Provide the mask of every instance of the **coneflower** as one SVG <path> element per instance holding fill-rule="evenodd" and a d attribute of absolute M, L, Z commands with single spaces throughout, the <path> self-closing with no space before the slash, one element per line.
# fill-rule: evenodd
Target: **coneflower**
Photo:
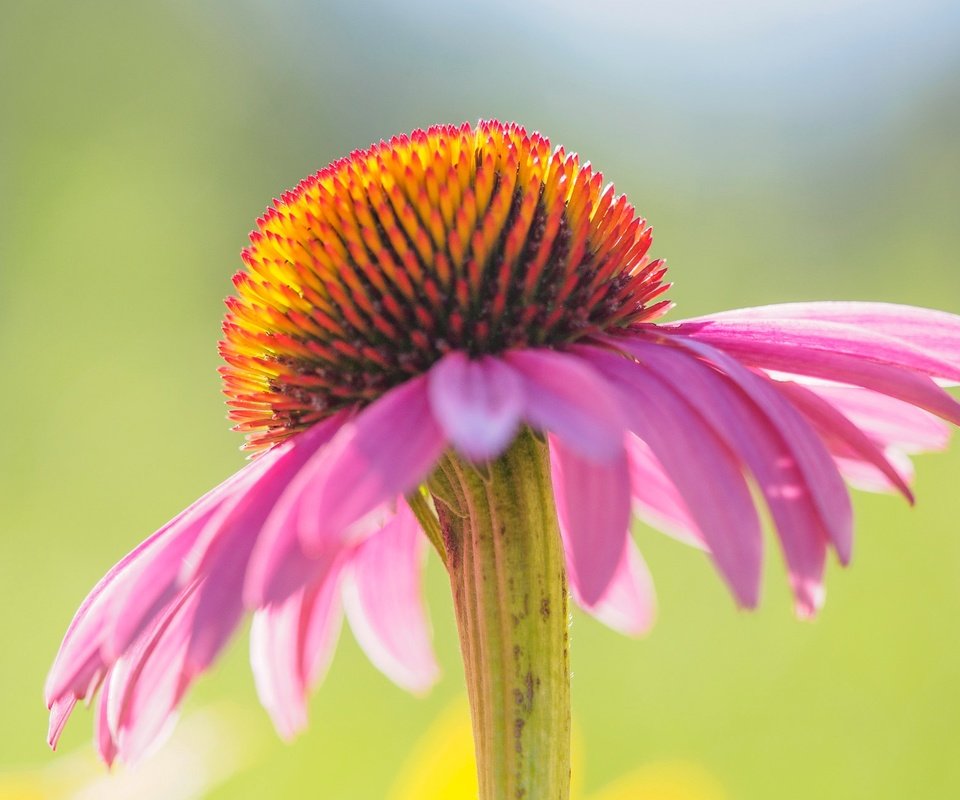
<path fill-rule="evenodd" d="M 306 693 L 323 675 L 344 613 L 371 660 L 398 684 L 418 692 L 437 676 L 418 586 L 425 542 L 432 541 L 450 576 L 472 710 L 482 798 L 567 798 L 569 782 L 568 591 L 584 609 L 626 634 L 642 634 L 653 618 L 650 576 L 628 533 L 632 505 L 640 516 L 707 551 L 741 607 L 758 602 L 763 539 L 751 484 L 759 489 L 779 538 L 799 614 L 811 615 L 820 607 L 827 550 L 846 563 L 852 546 L 852 512 L 844 475 L 867 488 L 911 494 L 909 452 L 943 447 L 960 406 L 940 385 L 960 380 L 960 317 L 924 309 L 873 303 L 801 303 L 742 310 L 666 324 L 665 265 L 650 256 L 651 228 L 589 165 L 517 125 L 484 123 L 419 131 L 358 151 L 303 181 L 258 219 L 224 322 L 223 377 L 231 415 L 256 458 L 180 514 L 114 567 L 85 600 L 68 630 L 46 685 L 53 744 L 75 703 L 99 693 L 96 741 L 105 760 L 138 758 L 164 730 L 193 680 L 211 665 L 247 611 L 253 611 L 252 660 L 260 695 L 281 733 L 290 737 L 304 726 Z"/>

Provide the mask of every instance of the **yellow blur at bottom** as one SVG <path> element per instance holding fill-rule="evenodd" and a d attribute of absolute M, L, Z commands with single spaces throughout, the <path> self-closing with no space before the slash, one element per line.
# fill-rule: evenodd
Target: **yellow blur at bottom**
<path fill-rule="evenodd" d="M 469 710 L 464 699 L 447 709 L 433 724 L 413 750 L 387 800 L 476 800 L 478 793 Z M 636 769 L 593 794 L 585 795 L 580 789 L 578 777 L 582 774 L 582 745 L 575 731 L 572 750 L 573 775 L 572 800 L 727 800 L 727 796 L 715 778 L 699 765 L 681 762 L 655 763 Z"/>
<path fill-rule="evenodd" d="M 46 800 L 49 795 L 45 794 L 43 790 L 34 784 L 33 780 L 27 777 L 21 778 L 14 778 L 0 777 L 0 800 Z"/>

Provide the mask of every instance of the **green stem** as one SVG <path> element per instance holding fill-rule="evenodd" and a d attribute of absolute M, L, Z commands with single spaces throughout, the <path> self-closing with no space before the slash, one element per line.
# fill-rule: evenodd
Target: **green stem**
<path fill-rule="evenodd" d="M 567 595 L 564 561 L 552 491 L 547 446 L 525 430 L 502 457 L 479 469 L 449 453 L 427 484 L 435 500 L 453 593 L 473 722 L 481 800 L 568 800 L 570 773 L 570 686 Z"/>

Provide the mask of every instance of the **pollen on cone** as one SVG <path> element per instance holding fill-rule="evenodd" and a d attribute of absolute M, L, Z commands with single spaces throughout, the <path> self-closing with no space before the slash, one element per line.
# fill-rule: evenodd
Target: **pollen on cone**
<path fill-rule="evenodd" d="M 261 450 L 346 406 L 369 403 L 391 387 L 425 371 L 451 349 L 479 356 L 527 346 L 556 346 L 657 316 L 666 302 L 652 302 L 666 288 L 660 263 L 646 257 L 652 238 L 644 219 L 588 164 L 517 125 L 488 121 L 474 126 L 437 126 L 361 149 L 310 176 L 267 208 L 241 257 L 247 269 L 234 277 L 237 294 L 229 300 L 220 350 L 227 364 L 221 369 L 232 421 L 248 436 L 248 448 Z"/>

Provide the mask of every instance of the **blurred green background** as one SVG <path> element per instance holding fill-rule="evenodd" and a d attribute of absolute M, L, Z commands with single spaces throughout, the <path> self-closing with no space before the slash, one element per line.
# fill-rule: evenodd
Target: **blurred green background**
<path fill-rule="evenodd" d="M 384 3 L 222 2 L 2 2 L 0 20 L 0 417 L 5 427 L 0 442 L 0 632 L 0 771 L 55 764 L 46 747 L 41 684 L 67 622 L 92 583 L 134 544 L 242 463 L 239 436 L 228 431 L 216 371 L 221 304 L 249 228 L 273 196 L 349 150 L 422 125 L 490 117 L 516 120 L 581 153 L 618 184 L 657 229 L 654 251 L 671 263 L 679 315 L 787 300 L 853 298 L 906 302 L 960 312 L 960 5 L 927 0 L 911 4 L 846 0 L 645 3 L 597 2 Z M 793 619 L 778 551 L 770 544 L 763 608 L 739 614 L 703 556 L 644 528 L 636 532 L 656 578 L 661 607 L 659 625 L 642 643 L 623 639 L 578 613 L 573 620 L 574 707 L 586 744 L 585 787 L 591 789 L 642 763 L 681 759 L 697 762 L 720 779 L 732 799 L 960 797 L 957 719 L 960 714 L 960 492 L 960 451 L 919 458 L 916 509 L 893 497 L 856 496 L 858 543 L 852 570 L 830 569 L 827 609 L 813 624 Z M 463 687 L 452 614 L 442 569 L 432 561 L 427 589 L 444 678 L 427 699 L 410 698 L 375 671 L 345 632 L 327 681 L 312 702 L 310 732 L 290 747 L 277 741 L 256 702 L 242 638 L 188 699 L 186 716 L 213 702 L 235 705 L 260 745 L 258 756 L 210 797 L 383 798 L 417 736 Z M 91 714 L 78 710 L 61 748 L 90 750 Z"/>

